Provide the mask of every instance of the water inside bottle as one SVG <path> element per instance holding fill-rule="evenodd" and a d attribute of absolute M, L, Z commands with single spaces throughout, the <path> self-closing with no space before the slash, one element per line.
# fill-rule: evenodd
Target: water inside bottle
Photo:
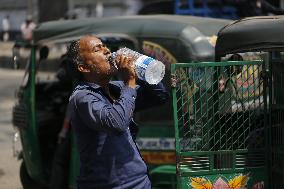
<path fill-rule="evenodd" d="M 157 61 L 154 62 L 148 66 L 145 72 L 145 80 L 150 84 L 157 84 L 163 79 L 165 72 L 165 67 L 161 62 Z"/>
<path fill-rule="evenodd" d="M 115 58 L 117 55 L 115 52 L 113 53 L 112 53 L 110 57 L 108 59 L 109 64 L 113 66 L 114 68 L 118 70 L 118 67 L 116 63 Z"/>

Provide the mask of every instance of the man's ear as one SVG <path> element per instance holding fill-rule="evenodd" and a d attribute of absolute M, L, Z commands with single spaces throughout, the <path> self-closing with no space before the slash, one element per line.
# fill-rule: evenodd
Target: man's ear
<path fill-rule="evenodd" d="M 90 70 L 89 67 L 85 64 L 78 64 L 78 65 L 77 69 L 81 72 L 87 73 L 91 71 Z"/>

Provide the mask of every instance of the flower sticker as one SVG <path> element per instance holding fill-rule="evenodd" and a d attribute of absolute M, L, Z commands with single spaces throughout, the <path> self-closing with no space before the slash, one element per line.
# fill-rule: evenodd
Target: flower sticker
<path fill-rule="evenodd" d="M 244 175 L 240 174 L 240 175 L 233 178 L 234 179 L 229 180 L 229 185 L 230 189 L 238 189 L 242 188 L 246 186 L 249 178 L 248 175 Z"/>
<path fill-rule="evenodd" d="M 211 182 L 204 178 L 196 177 L 194 178 L 190 178 L 191 180 L 191 186 L 195 189 L 212 189 L 212 185 Z"/>
<path fill-rule="evenodd" d="M 227 182 L 227 180 L 221 177 L 217 178 L 213 184 L 211 182 L 209 179 L 202 177 L 191 177 L 190 180 L 190 185 L 192 188 L 193 189 L 247 189 L 247 183 L 250 177 L 249 178 L 249 174 L 243 175 L 244 174 L 240 174 L 231 179 Z M 262 182 L 258 182 L 260 183 L 256 183 L 252 188 L 253 189 L 264 189 L 264 183 Z"/>

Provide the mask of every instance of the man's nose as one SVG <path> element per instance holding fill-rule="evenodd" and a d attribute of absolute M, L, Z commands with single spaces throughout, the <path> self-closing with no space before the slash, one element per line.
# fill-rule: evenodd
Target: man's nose
<path fill-rule="evenodd" d="M 103 51 L 104 49 L 104 53 L 105 55 L 110 53 L 110 50 L 106 47 L 104 47 Z"/>

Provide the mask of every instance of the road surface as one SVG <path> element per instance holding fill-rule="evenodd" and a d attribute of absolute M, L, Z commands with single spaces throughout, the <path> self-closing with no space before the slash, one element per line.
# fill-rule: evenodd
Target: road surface
<path fill-rule="evenodd" d="M 16 99 L 15 96 L 15 90 L 19 85 L 24 74 L 22 70 L 14 70 L 4 69 L 0 68 L 0 151 L 1 149 L 0 156 L 0 189 L 22 189 L 19 177 L 19 171 L 20 161 L 13 157 L 12 144 L 12 140 L 15 130 L 12 126 L 11 119 L 12 106 L 14 105 Z"/>

